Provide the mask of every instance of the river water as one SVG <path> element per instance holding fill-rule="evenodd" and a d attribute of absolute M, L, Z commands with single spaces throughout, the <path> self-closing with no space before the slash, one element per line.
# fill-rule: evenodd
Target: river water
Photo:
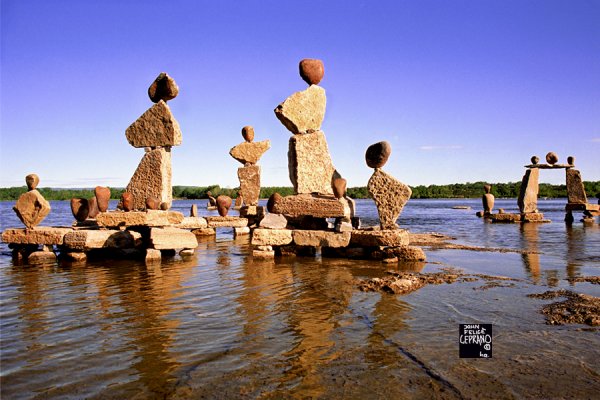
<path fill-rule="evenodd" d="M 457 250 L 427 250 L 428 261 L 416 268 L 429 273 L 449 266 L 469 272 L 517 278 L 509 284 L 485 289 L 481 281 L 431 285 L 404 296 L 357 290 L 358 279 L 384 276 L 386 270 L 415 268 L 414 264 L 387 265 L 380 262 L 321 258 L 252 259 L 248 237 L 233 239 L 232 230 L 220 230 L 216 238 L 201 238 L 194 258 L 166 258 L 160 266 L 147 267 L 143 262 L 116 260 L 93 261 L 84 266 L 52 265 L 31 267 L 13 265 L 7 245 L 0 244 L 0 308 L 1 399 L 170 398 L 596 398 L 600 392 L 600 332 L 584 325 L 547 326 L 539 308 L 551 301 L 529 298 L 525 295 L 561 288 L 600 297 L 598 285 L 576 282 L 569 278 L 600 275 L 600 228 L 576 222 L 571 228 L 564 225 L 564 200 L 539 200 L 539 210 L 554 222 L 547 224 L 487 224 L 473 214 L 482 207 L 479 199 L 452 200 L 410 200 L 398 223 L 414 232 L 440 232 L 457 238 L 457 242 L 468 245 L 536 250 L 541 254 L 498 253 Z M 461 359 L 458 355 L 458 328 L 460 323 L 493 323 L 493 357 L 489 359 Z M 69 202 L 51 202 L 52 212 L 42 225 L 71 225 Z M 377 214 L 372 200 L 358 200 L 357 213 L 366 225 L 375 225 Z M 13 202 L 0 202 L 1 229 L 21 226 L 11 209 Z M 175 201 L 173 208 L 187 215 L 191 204 L 205 205 L 199 201 Z M 509 212 L 517 210 L 516 201 L 498 199 L 495 204 Z M 458 205 L 471 206 L 470 210 L 451 208 Z"/>

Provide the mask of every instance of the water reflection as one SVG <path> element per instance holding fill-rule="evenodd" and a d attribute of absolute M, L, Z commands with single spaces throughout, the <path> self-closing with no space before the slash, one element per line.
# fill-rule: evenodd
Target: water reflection
<path fill-rule="evenodd" d="M 533 282 L 535 284 L 539 284 L 540 280 L 540 275 L 541 269 L 540 265 L 539 242 L 539 224 L 535 223 L 520 223 L 521 245 L 521 249 L 529 251 L 532 253 L 523 253 L 521 257 L 523 262 L 526 273 Z"/>

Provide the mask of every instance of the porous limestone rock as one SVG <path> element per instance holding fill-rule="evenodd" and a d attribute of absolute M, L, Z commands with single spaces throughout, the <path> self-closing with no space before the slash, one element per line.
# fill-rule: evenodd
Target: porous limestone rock
<path fill-rule="evenodd" d="M 350 245 L 353 246 L 367 247 L 378 246 L 407 246 L 409 243 L 409 234 L 407 230 L 403 229 L 394 229 L 390 230 L 353 230 L 351 233 Z"/>
<path fill-rule="evenodd" d="M 395 179 L 395 178 L 379 169 L 376 169 L 368 182 L 367 187 L 370 195 L 375 201 L 378 211 L 380 221 L 381 229 L 397 229 L 396 222 L 412 193 L 410 187 Z"/>
<path fill-rule="evenodd" d="M 260 176 L 261 170 L 259 165 L 251 165 L 249 166 L 238 168 L 238 176 L 240 184 L 240 194 L 247 205 L 254 206 L 258 204 L 260 192 Z"/>
<path fill-rule="evenodd" d="M 293 185 L 296 194 L 307 194 L 312 193 L 333 194 L 332 185 L 333 179 L 340 177 L 333 165 L 326 140 L 325 135 L 322 131 L 319 131 L 306 134 L 292 136 L 289 141 L 288 160 L 288 167 L 290 179 Z"/>
<path fill-rule="evenodd" d="M 158 76 L 153 82 L 150 86 L 148 90 L 148 94 L 152 102 L 156 103 L 161 100 L 165 101 L 165 102 L 174 98 L 178 95 L 179 89 L 174 79 L 164 72 L 161 72 Z"/>
<path fill-rule="evenodd" d="M 259 226 L 260 228 L 275 229 L 282 229 L 286 228 L 287 224 L 287 220 L 284 216 L 280 214 L 269 213 L 264 216 L 264 218 L 260 221 Z"/>
<path fill-rule="evenodd" d="M 292 242 L 293 238 L 292 230 L 284 229 L 268 229 L 258 228 L 253 231 L 252 236 L 251 243 L 256 246 L 261 245 L 279 246 L 284 245 L 290 244 Z"/>
<path fill-rule="evenodd" d="M 132 146 L 137 148 L 165 146 L 176 146 L 181 144 L 182 140 L 182 134 L 178 123 L 173 116 L 168 105 L 161 100 L 150 108 L 126 129 L 126 137 L 128 141 Z"/>
<path fill-rule="evenodd" d="M 244 227 L 248 225 L 248 219 L 235 216 L 208 216 L 206 218 L 209 228 L 228 227 L 233 227 L 231 228 L 240 227 Z"/>
<path fill-rule="evenodd" d="M 51 209 L 49 202 L 42 196 L 40 192 L 35 189 L 34 189 L 22 194 L 18 199 L 13 209 L 23 224 L 29 229 L 33 228 L 43 221 L 43 220 L 49 213 Z"/>
<path fill-rule="evenodd" d="M 140 233 L 135 231 L 105 230 L 75 230 L 65 234 L 63 244 L 70 249 L 87 251 L 92 249 L 109 248 L 120 248 L 118 249 L 138 247 L 142 245 L 142 237 Z"/>
<path fill-rule="evenodd" d="M 268 251 L 255 249 L 252 254 L 254 258 L 274 258 L 275 254 L 275 252 L 274 250 Z"/>
<path fill-rule="evenodd" d="M 566 169 L 566 183 L 567 189 L 568 203 L 575 204 L 587 204 L 587 198 L 585 190 L 581 176 L 580 171 L 573 169 Z"/>
<path fill-rule="evenodd" d="M 112 227 L 143 226 L 151 226 L 155 227 L 166 226 L 183 222 L 184 217 L 183 214 L 179 212 L 156 210 L 149 210 L 145 211 L 136 211 L 128 212 L 112 211 L 98 214 L 96 218 L 98 225 L 111 228 Z"/>
<path fill-rule="evenodd" d="M 17 228 L 11 229 L 7 229 L 2 232 L 2 242 L 10 244 L 59 245 L 63 245 L 64 236 L 68 233 L 74 231 L 70 228 L 41 227 L 37 227 L 34 229 L 21 229 Z"/>
<path fill-rule="evenodd" d="M 537 208 L 537 202 L 539 186 L 538 182 L 539 180 L 539 169 L 535 168 L 527 169 L 523 177 L 517 202 L 521 213 L 529 213 L 536 212 Z"/>
<path fill-rule="evenodd" d="M 274 110 L 277 117 L 288 130 L 294 134 L 299 134 L 319 130 L 324 118 L 326 106 L 326 96 L 324 88 L 314 85 L 310 85 L 306 90 L 294 93 L 278 106 Z"/>
<path fill-rule="evenodd" d="M 350 243 L 351 233 L 349 232 L 337 232 L 317 230 L 293 230 L 293 240 L 296 245 L 304 246 L 325 247 L 346 247 Z"/>
<path fill-rule="evenodd" d="M 171 154 L 170 149 L 164 148 L 158 148 L 145 153 L 130 181 L 127 186 L 125 191 L 132 194 L 133 198 L 133 210 L 144 210 L 146 207 L 146 200 L 150 197 L 157 197 L 161 202 L 165 202 L 170 205 L 172 201 L 172 191 L 171 180 L 172 176 L 171 163 Z M 120 203 L 119 208 L 124 207 Z"/>
<path fill-rule="evenodd" d="M 148 248 L 147 250 L 146 248 L 145 262 L 148 264 L 160 263 L 162 259 L 162 255 L 160 250 L 156 249 Z"/>
<path fill-rule="evenodd" d="M 184 217 L 182 221 L 179 223 L 172 226 L 178 228 L 183 229 L 202 229 L 207 228 L 208 224 L 206 219 L 202 217 Z"/>
<path fill-rule="evenodd" d="M 276 198 L 271 211 L 278 214 L 283 214 L 291 216 L 308 216 L 324 218 L 329 218 L 344 217 L 346 211 L 343 204 L 333 196 L 322 196 L 306 194 L 300 194 Z"/>
<path fill-rule="evenodd" d="M 271 147 L 270 140 L 265 140 L 258 142 L 244 142 L 237 145 L 230 149 L 229 154 L 235 159 L 241 163 L 245 165 L 250 164 L 256 164 L 265 152 Z"/>
<path fill-rule="evenodd" d="M 193 249 L 197 247 L 198 243 L 195 235 L 191 232 L 187 230 L 169 227 L 163 228 L 152 228 L 150 231 L 150 243 L 152 248 L 161 250 L 166 249 L 177 249 L 184 248 Z"/>
<path fill-rule="evenodd" d="M 200 229 L 195 229 L 191 231 L 194 235 L 199 236 L 211 236 L 216 235 L 216 231 L 215 228 L 198 228 Z"/>

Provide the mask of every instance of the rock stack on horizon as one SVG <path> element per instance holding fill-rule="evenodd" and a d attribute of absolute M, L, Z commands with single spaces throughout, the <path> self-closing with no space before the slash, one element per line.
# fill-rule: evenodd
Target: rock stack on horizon
<path fill-rule="evenodd" d="M 155 198 L 170 207 L 172 201 L 171 168 L 171 147 L 182 144 L 182 134 L 178 123 L 172 114 L 167 102 L 177 96 L 179 89 L 174 80 L 167 73 L 161 73 L 149 87 L 148 94 L 154 105 L 145 112 L 133 123 L 127 129 L 125 134 L 128 141 L 133 147 L 146 149 L 144 155 L 126 188 L 126 192 L 132 194 L 134 210 L 146 210 L 146 199 Z M 123 209 L 123 204 L 119 203 L 119 208 Z"/>
<path fill-rule="evenodd" d="M 39 177 L 35 174 L 28 174 L 25 179 L 28 191 L 19 197 L 13 209 L 18 217 L 27 229 L 33 229 L 42 222 L 49 213 L 51 209 L 49 202 L 45 199 L 37 189 L 39 182 Z"/>

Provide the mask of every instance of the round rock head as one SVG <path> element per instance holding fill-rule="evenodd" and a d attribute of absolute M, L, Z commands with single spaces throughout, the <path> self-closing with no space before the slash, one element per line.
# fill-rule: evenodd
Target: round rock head
<path fill-rule="evenodd" d="M 315 85 L 319 83 L 322 79 L 324 75 L 324 66 L 322 61 L 317 59 L 303 59 L 299 64 L 299 69 L 300 75 L 304 81 L 310 85 Z"/>
<path fill-rule="evenodd" d="M 487 184 L 485 186 L 484 184 L 484 189 L 486 194 L 490 193 L 491 191 L 491 185 Z"/>
<path fill-rule="evenodd" d="M 391 153 L 391 145 L 386 141 L 382 141 L 369 146 L 366 152 L 365 157 L 367 165 L 372 168 L 379 168 L 383 167 L 386 163 Z"/>
<path fill-rule="evenodd" d="M 332 186 L 333 192 L 335 197 L 339 199 L 343 197 L 346 193 L 346 189 L 347 183 L 346 179 L 342 178 L 334 178 L 332 182 Z"/>
<path fill-rule="evenodd" d="M 39 177 L 35 174 L 28 174 L 25 179 L 28 190 L 32 190 L 36 189 L 39 183 Z"/>
<path fill-rule="evenodd" d="M 254 130 L 252 126 L 244 126 L 242 129 L 242 135 L 245 141 L 248 142 L 252 142 L 254 138 Z"/>
<path fill-rule="evenodd" d="M 150 86 L 148 90 L 148 94 L 151 100 L 155 103 L 157 103 L 161 100 L 165 101 L 165 102 L 174 98 L 178 95 L 179 89 L 174 79 L 170 77 L 167 73 L 161 72 L 155 80 Z"/>
<path fill-rule="evenodd" d="M 558 156 L 557 154 L 553 152 L 549 152 L 546 156 L 546 160 L 548 164 L 553 165 L 557 163 L 558 161 Z"/>
<path fill-rule="evenodd" d="M 539 162 L 539 157 L 537 156 L 532 156 L 531 159 L 531 163 L 534 164 L 538 164 Z"/>
<path fill-rule="evenodd" d="M 230 207 L 231 207 L 232 203 L 232 199 L 228 196 L 223 195 L 219 195 L 216 200 L 217 205 L 217 209 L 220 216 L 224 217 L 227 216 Z"/>
<path fill-rule="evenodd" d="M 574 165 L 575 161 L 575 157 L 573 156 L 569 156 L 567 159 L 567 163 L 570 165 Z"/>

